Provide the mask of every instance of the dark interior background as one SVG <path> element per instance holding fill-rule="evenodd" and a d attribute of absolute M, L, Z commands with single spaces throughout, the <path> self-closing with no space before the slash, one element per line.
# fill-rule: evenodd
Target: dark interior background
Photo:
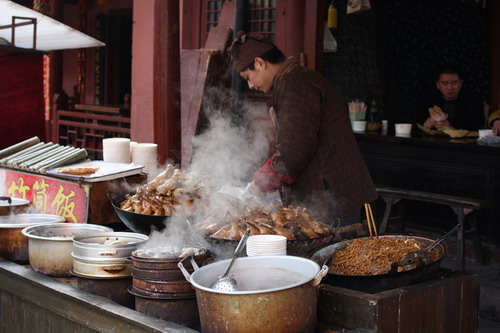
<path fill-rule="evenodd" d="M 428 111 L 419 104 L 423 99 L 435 90 L 435 81 L 436 71 L 445 64 L 456 65 L 462 73 L 464 80 L 463 92 L 477 95 L 487 103 L 489 96 L 489 78 L 488 57 L 486 41 L 487 35 L 486 11 L 483 7 L 483 1 L 469 0 L 370 0 L 371 10 L 355 14 L 346 14 L 347 0 L 335 0 L 335 6 L 338 10 L 338 29 L 330 29 L 337 42 L 338 52 L 324 54 L 324 75 L 341 90 L 346 102 L 357 99 L 369 104 L 372 100 L 376 100 L 384 116 L 390 123 L 399 122 L 415 122 L 419 117 L 419 113 Z"/>

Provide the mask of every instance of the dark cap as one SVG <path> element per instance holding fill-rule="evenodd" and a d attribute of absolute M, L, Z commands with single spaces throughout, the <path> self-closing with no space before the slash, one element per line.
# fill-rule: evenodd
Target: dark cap
<path fill-rule="evenodd" d="M 260 56 L 272 49 L 277 47 L 265 37 L 260 34 L 249 34 L 243 31 L 239 31 L 236 37 L 232 43 L 228 51 L 231 57 L 231 60 L 236 71 L 240 72 L 254 61 L 255 58 Z"/>

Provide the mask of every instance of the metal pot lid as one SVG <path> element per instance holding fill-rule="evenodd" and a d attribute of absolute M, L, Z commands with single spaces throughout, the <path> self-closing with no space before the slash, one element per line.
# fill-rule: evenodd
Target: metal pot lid
<path fill-rule="evenodd" d="M 83 235 L 74 237 L 73 242 L 76 245 L 83 248 L 90 248 L 94 249 L 103 247 L 108 249 L 111 245 L 114 248 L 128 248 L 132 245 L 138 244 L 146 241 L 150 238 L 146 235 L 130 232 L 110 232 L 108 233 L 102 233 L 90 235 Z"/>
<path fill-rule="evenodd" d="M 29 226 L 43 224 L 58 223 L 65 222 L 65 218 L 57 215 L 47 214 L 16 214 L 18 215 L 0 216 L 0 229 L 5 228 L 24 228 Z"/>
<path fill-rule="evenodd" d="M 113 232 L 112 228 L 100 225 L 91 224 L 69 223 L 54 223 L 52 224 L 36 225 L 24 228 L 22 231 L 23 235 L 29 238 L 47 241 L 66 242 L 72 242 L 74 237 L 82 235 L 86 235 L 105 232 Z"/>
<path fill-rule="evenodd" d="M 0 207 L 18 206 L 29 205 L 30 203 L 30 201 L 25 199 L 15 198 L 10 198 L 11 200 L 10 204 L 9 202 L 6 198 L 5 200 L 0 200 Z M 3 196 L 2 198 L 4 198 Z"/>

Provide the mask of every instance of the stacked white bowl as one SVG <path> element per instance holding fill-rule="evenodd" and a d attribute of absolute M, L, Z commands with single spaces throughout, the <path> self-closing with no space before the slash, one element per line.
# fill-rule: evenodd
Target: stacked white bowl
<path fill-rule="evenodd" d="M 286 251 L 287 241 L 286 237 L 277 235 L 253 235 L 248 238 L 246 246 L 246 252 L 247 256 L 270 255 L 286 255 Z"/>

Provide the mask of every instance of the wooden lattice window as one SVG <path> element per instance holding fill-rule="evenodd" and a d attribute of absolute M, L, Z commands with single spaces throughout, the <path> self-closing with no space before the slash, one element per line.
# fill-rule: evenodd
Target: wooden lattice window
<path fill-rule="evenodd" d="M 248 0 L 248 20 L 247 24 L 249 32 L 262 34 L 267 36 L 273 43 L 275 39 L 276 0 Z M 217 26 L 220 14 L 224 0 L 207 0 L 203 2 L 203 6 L 205 22 L 202 27 L 203 31 L 203 36 L 207 37 L 210 28 Z"/>
<path fill-rule="evenodd" d="M 207 35 L 210 30 L 210 28 L 217 26 L 217 25 L 222 7 L 223 0 L 206 0 L 205 5 L 206 6 L 205 10 L 206 16 L 205 14 L 206 21 L 205 26 L 204 24 L 206 30 L 205 32 L 205 36 Z"/>
<path fill-rule="evenodd" d="M 276 6 L 276 0 L 249 0 L 249 18 L 248 23 L 250 32 L 266 35 L 268 39 L 274 42 L 275 38 L 275 28 Z"/>

